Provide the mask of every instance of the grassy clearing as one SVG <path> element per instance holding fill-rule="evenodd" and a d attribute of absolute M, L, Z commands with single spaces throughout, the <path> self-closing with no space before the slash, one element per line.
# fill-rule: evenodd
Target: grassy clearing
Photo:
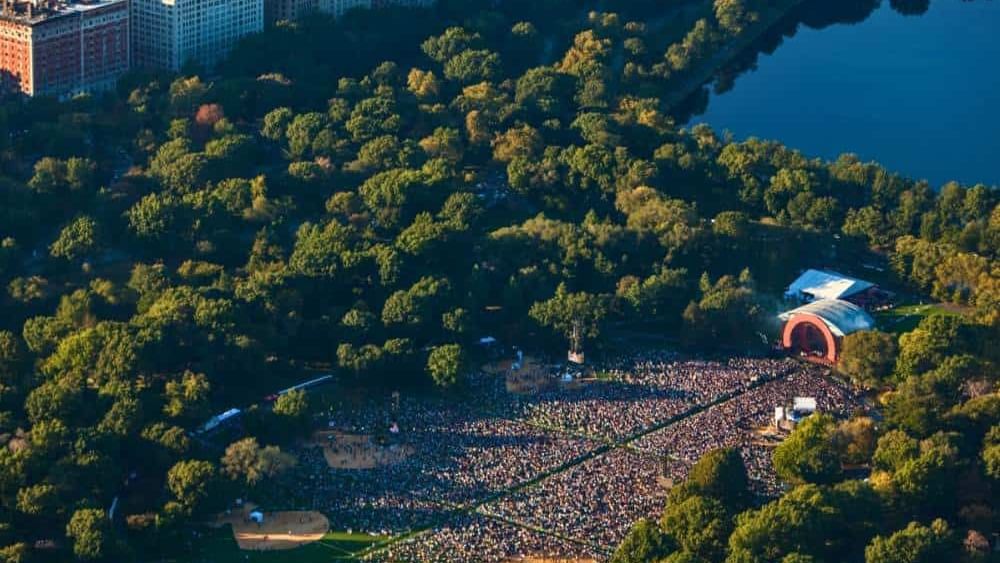
<path fill-rule="evenodd" d="M 887 332 L 898 333 L 908 332 L 916 328 L 920 321 L 930 315 L 937 314 L 955 316 L 962 314 L 961 310 L 953 306 L 939 303 L 935 304 L 913 304 L 897 306 L 889 310 L 876 313 L 875 317 L 880 329 Z"/>

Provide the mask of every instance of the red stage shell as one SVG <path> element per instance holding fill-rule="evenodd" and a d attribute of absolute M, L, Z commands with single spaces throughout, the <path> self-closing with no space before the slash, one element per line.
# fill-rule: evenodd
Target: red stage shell
<path fill-rule="evenodd" d="M 831 363 L 835 363 L 837 359 L 838 349 L 838 341 L 825 322 L 818 316 L 811 314 L 795 314 L 785 325 L 783 332 L 782 343 L 784 348 L 789 349 L 794 346 L 793 335 L 795 330 L 799 325 L 807 324 L 818 330 L 823 336 L 827 349 L 825 360 Z"/>

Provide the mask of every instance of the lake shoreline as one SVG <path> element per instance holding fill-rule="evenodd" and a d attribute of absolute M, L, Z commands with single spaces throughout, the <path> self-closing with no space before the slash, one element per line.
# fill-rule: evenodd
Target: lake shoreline
<path fill-rule="evenodd" d="M 677 88 L 672 88 L 664 95 L 662 100 L 668 108 L 673 109 L 682 104 L 692 96 L 701 88 L 713 81 L 721 69 L 743 53 L 782 20 L 794 9 L 807 1 L 805 0 L 792 0 L 785 6 L 771 10 L 761 15 L 761 19 L 735 38 L 713 56 L 699 65 Z"/>

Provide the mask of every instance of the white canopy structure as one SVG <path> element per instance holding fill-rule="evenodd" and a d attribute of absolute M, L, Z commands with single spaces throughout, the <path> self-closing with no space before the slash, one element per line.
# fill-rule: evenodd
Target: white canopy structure
<path fill-rule="evenodd" d="M 797 316 L 806 315 L 819 318 L 829 329 L 832 334 L 841 338 L 854 332 L 874 329 L 876 325 L 874 319 L 863 309 L 849 302 L 837 299 L 821 299 L 780 314 L 779 318 L 783 321 L 788 321 Z"/>
<path fill-rule="evenodd" d="M 201 426 L 198 431 L 200 433 L 210 432 L 225 422 L 241 414 L 241 410 L 237 408 L 231 408 L 224 412 L 215 416 L 214 416 Z"/>
<path fill-rule="evenodd" d="M 815 398 L 811 397 L 795 397 L 793 400 L 792 410 L 803 413 L 814 413 L 817 409 L 817 402 Z"/>
<path fill-rule="evenodd" d="M 874 287 L 873 283 L 854 278 L 832 271 L 809 269 L 799 276 L 788 288 L 785 293 L 785 297 L 803 302 L 809 302 L 822 299 L 843 299 L 862 292 Z"/>

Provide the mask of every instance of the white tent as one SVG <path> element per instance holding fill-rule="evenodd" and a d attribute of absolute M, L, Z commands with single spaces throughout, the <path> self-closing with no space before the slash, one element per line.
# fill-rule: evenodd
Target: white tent
<path fill-rule="evenodd" d="M 264 515 L 262 511 L 255 510 L 249 513 L 249 518 L 250 520 L 259 524 L 263 523 L 264 519 Z"/>
<path fill-rule="evenodd" d="M 809 397 L 795 397 L 793 400 L 793 410 L 800 412 L 807 412 L 811 413 L 817 411 L 817 402 L 815 398 Z"/>
<path fill-rule="evenodd" d="M 862 292 L 874 286 L 872 283 L 854 278 L 832 271 L 809 269 L 799 276 L 788 288 L 785 293 L 785 297 L 805 302 L 821 299 L 842 299 Z"/>

